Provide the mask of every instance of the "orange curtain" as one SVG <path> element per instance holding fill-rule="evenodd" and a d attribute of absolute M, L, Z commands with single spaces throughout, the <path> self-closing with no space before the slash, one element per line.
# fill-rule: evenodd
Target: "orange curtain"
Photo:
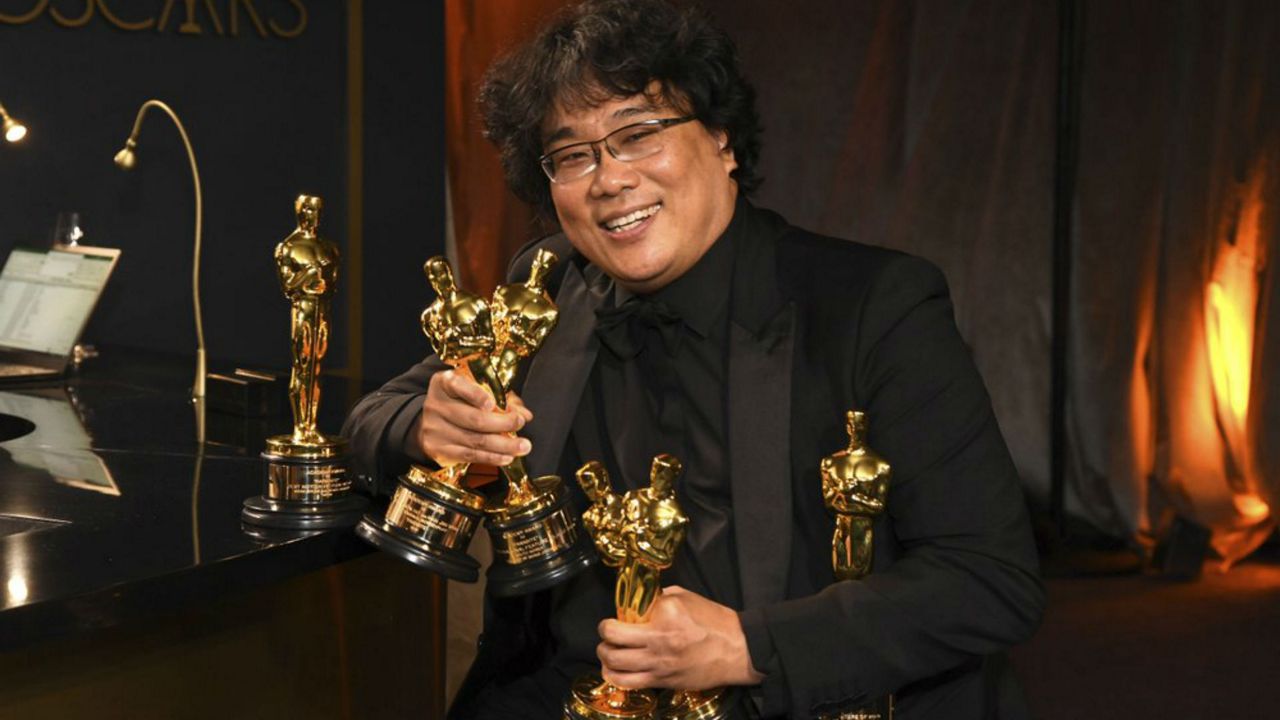
<path fill-rule="evenodd" d="M 482 124 L 475 98 L 483 73 L 494 59 L 532 35 L 543 21 L 568 0 L 446 0 L 445 24 L 446 44 L 446 159 L 457 264 L 461 285 L 473 292 L 487 294 L 502 280 L 507 263 L 513 252 L 539 232 L 532 210 L 512 195 L 506 187 L 497 152 L 482 135 Z"/>

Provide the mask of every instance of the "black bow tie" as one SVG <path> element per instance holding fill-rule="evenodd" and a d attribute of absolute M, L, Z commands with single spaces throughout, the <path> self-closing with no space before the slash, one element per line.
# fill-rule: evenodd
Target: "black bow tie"
<path fill-rule="evenodd" d="M 650 328 L 658 331 L 668 355 L 674 356 L 678 349 L 681 335 L 680 330 L 682 322 L 680 316 L 665 303 L 632 298 L 619 307 L 596 309 L 597 321 L 595 331 L 602 344 L 620 359 L 625 360 L 635 357 L 645 346 L 645 331 Z"/>

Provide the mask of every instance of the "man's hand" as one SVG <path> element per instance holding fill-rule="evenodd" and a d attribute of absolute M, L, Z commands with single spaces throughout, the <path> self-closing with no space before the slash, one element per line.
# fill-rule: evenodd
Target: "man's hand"
<path fill-rule="evenodd" d="M 649 622 L 641 624 L 628 624 L 612 619 L 603 620 L 598 628 L 602 640 L 597 649 L 604 679 L 620 687 L 701 690 L 727 685 L 754 685 L 765 678 L 752 667 L 746 640 L 737 614 L 734 610 L 677 586 L 663 588 L 662 595 L 655 600 Z"/>
<path fill-rule="evenodd" d="M 449 370 L 436 373 L 431 379 L 417 430 L 417 439 L 424 453 L 441 466 L 462 462 L 480 463 L 501 466 L 511 463 L 514 457 L 527 455 L 531 448 L 528 440 L 506 434 L 517 432 L 532 419 L 532 414 L 514 392 L 507 395 L 507 412 L 495 412 L 496 404 L 489 392 L 465 375 Z"/>

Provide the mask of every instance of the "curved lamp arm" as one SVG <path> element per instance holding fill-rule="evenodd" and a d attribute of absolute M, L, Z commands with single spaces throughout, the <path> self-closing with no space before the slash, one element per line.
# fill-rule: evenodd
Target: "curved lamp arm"
<path fill-rule="evenodd" d="M 140 107 L 132 130 L 123 148 L 115 156 L 115 164 L 125 170 L 132 169 L 136 162 L 135 150 L 140 129 L 146 111 L 152 107 L 158 108 L 168 115 L 177 128 L 186 149 L 193 178 L 195 198 L 195 232 L 192 286 L 196 333 L 197 337 L 196 372 L 192 393 L 194 399 L 201 400 L 205 397 L 206 377 L 206 356 L 199 289 L 202 229 L 202 190 L 195 156 L 184 126 L 171 108 L 163 102 L 154 99 L 147 101 Z"/>

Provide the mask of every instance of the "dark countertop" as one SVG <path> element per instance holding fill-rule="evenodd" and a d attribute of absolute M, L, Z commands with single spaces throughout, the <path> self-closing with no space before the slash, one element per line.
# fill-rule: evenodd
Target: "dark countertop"
<path fill-rule="evenodd" d="M 287 533 L 272 539 L 257 539 L 243 531 L 239 517 L 242 499 L 262 493 L 264 463 L 258 456 L 264 435 L 288 429 L 288 415 L 257 421 L 206 412 L 210 442 L 196 443 L 196 412 L 186 397 L 192 374 L 192 360 L 110 348 L 66 380 L 34 386 L 0 386 L 0 413 L 24 417 L 37 425 L 30 434 L 0 443 L 0 652 L 70 633 L 121 624 L 230 592 L 272 583 L 372 552 L 347 529 L 302 536 Z M 325 378 L 320 430 L 336 433 L 350 396 L 343 380 Z"/>

